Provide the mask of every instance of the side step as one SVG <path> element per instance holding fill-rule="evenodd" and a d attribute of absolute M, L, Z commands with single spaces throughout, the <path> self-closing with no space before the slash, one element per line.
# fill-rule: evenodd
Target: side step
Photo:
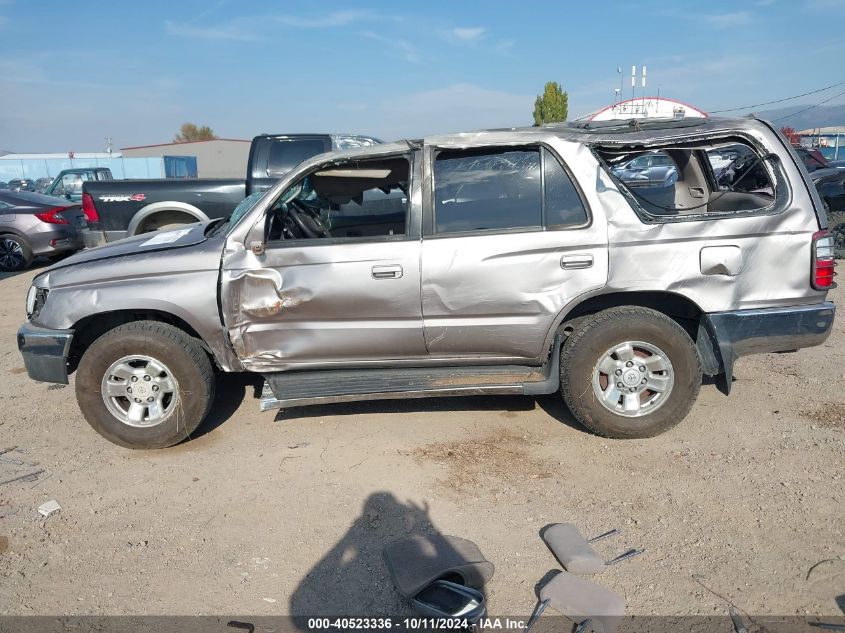
<path fill-rule="evenodd" d="M 510 365 L 506 366 L 420 367 L 343 370 L 294 371 L 264 374 L 265 382 L 260 401 L 260 411 L 289 407 L 353 401 L 456 396 L 521 394 L 534 395 L 553 393 L 559 389 L 559 341 L 556 339 L 553 353 L 547 363 L 541 367 Z"/>

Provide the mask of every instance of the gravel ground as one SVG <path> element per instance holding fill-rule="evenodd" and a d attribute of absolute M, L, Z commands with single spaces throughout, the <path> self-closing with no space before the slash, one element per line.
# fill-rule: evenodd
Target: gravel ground
<path fill-rule="evenodd" d="M 749 614 L 842 615 L 835 599 L 845 600 L 845 355 L 845 320 L 841 316 L 827 344 L 795 353 L 740 359 L 731 397 L 706 384 L 690 416 L 670 433 L 644 441 L 610 441 L 582 431 L 556 396 L 447 399 L 333 405 L 259 414 L 254 382 L 238 376 L 224 378 L 211 420 L 196 439 L 164 451 L 134 452 L 111 445 L 90 430 L 77 409 L 72 387 L 57 388 L 28 380 L 15 344 L 15 331 L 23 319 L 24 296 L 35 271 L 0 277 L 0 451 L 0 481 L 42 469 L 36 479 L 0 484 L 0 614 L 312 614 L 325 612 L 328 600 L 334 613 L 406 613 L 410 610 L 395 593 L 380 552 L 385 544 L 404 535 L 442 533 L 472 539 L 497 569 L 487 591 L 491 613 L 527 614 L 533 605 L 535 584 L 557 564 L 537 534 L 548 523 L 572 520 L 590 535 L 621 527 L 622 535 L 597 546 L 609 557 L 630 547 L 646 548 L 643 556 L 607 569 L 598 582 L 626 596 L 629 614 L 726 614 L 728 599 Z M 44 520 L 35 508 L 55 498 L 63 510 Z M 841 288 L 831 296 L 842 303 Z"/>

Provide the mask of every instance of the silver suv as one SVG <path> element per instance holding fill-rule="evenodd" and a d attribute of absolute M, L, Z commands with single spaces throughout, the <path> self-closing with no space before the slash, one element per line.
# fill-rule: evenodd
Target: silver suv
<path fill-rule="evenodd" d="M 64 384 L 75 370 L 77 402 L 93 428 L 114 443 L 133 448 L 166 447 L 189 437 L 213 405 L 215 371 L 255 371 L 266 378 L 262 409 L 341 401 L 447 395 L 562 393 L 568 407 L 586 428 L 610 438 L 641 438 L 661 433 L 681 421 L 695 403 L 703 375 L 724 375 L 723 390 L 730 391 L 733 363 L 744 354 L 792 350 L 822 343 L 830 333 L 835 311 L 825 294 L 833 286 L 834 262 L 823 206 L 793 150 L 769 124 L 756 120 L 706 119 L 574 127 L 552 126 L 450 135 L 324 154 L 302 163 L 268 191 L 245 199 L 230 218 L 128 239 L 76 255 L 36 277 L 27 299 L 28 322 L 18 332 L 18 343 L 31 378 Z M 636 188 L 613 175 L 615 167 L 658 151 L 672 160 L 678 177 L 670 187 Z M 708 157 L 738 147 L 752 156 L 743 167 L 717 179 Z"/>

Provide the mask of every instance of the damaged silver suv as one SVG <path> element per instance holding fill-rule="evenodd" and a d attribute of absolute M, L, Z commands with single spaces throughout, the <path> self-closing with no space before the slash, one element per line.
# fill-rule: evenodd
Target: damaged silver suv
<path fill-rule="evenodd" d="M 835 311 L 825 294 L 833 286 L 834 260 L 823 206 L 794 150 L 769 124 L 756 120 L 701 119 L 542 127 L 450 135 L 324 154 L 302 163 L 267 192 L 244 199 L 229 221 L 215 221 L 133 238 L 75 255 L 36 277 L 27 299 L 28 322 L 18 331 L 19 346 L 32 379 L 66 384 L 74 371 L 79 408 L 96 431 L 113 442 L 131 448 L 166 447 L 189 437 L 208 413 L 214 397 L 215 371 L 250 371 L 264 375 L 263 409 L 342 401 L 448 395 L 561 393 L 569 409 L 586 428 L 610 438 L 640 438 L 659 434 L 683 420 L 695 402 L 703 375 L 725 375 L 724 388 L 729 391 L 734 361 L 745 354 L 792 350 L 822 343 L 830 333 Z M 637 157 L 659 153 L 677 170 L 673 179 L 620 179 L 613 173 Z M 744 157 L 728 166 L 710 164 L 710 157 L 728 149 Z"/>

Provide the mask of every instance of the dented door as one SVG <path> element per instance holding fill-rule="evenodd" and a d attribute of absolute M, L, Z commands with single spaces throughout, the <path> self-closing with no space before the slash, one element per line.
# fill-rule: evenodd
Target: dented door
<path fill-rule="evenodd" d="M 420 301 L 419 239 L 388 242 L 290 246 L 270 248 L 254 260 L 256 265 L 225 272 L 224 306 L 231 343 L 246 368 L 264 371 L 281 370 L 300 365 L 328 365 L 426 356 L 426 350 L 423 338 Z"/>

